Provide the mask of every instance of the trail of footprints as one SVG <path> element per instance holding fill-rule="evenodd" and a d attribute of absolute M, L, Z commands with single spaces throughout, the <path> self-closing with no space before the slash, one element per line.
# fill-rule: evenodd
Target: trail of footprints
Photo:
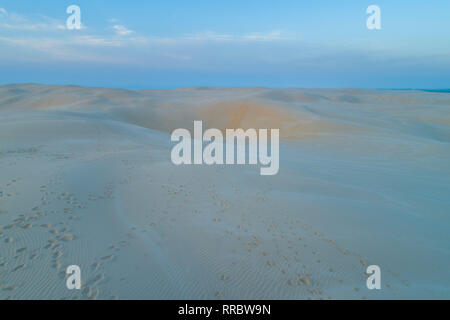
<path fill-rule="evenodd" d="M 277 269 L 284 279 L 285 287 L 300 291 L 302 297 L 308 297 L 312 299 L 332 299 L 324 291 L 325 286 L 321 281 L 333 282 L 339 285 L 345 284 L 344 280 L 333 265 L 335 260 L 327 256 L 330 251 L 339 256 L 338 261 L 349 261 L 357 271 L 351 271 L 361 285 L 352 287 L 354 292 L 358 293 L 365 284 L 368 276 L 365 272 L 367 266 L 373 264 L 365 257 L 340 246 L 333 240 L 326 237 L 320 232 L 314 231 L 312 227 L 304 223 L 281 210 L 276 210 L 276 205 L 270 203 L 267 193 L 262 191 L 250 195 L 246 195 L 232 184 L 234 199 L 240 206 L 234 206 L 232 201 L 227 199 L 218 192 L 215 184 L 210 184 L 208 190 L 210 198 L 216 208 L 212 216 L 212 221 L 222 225 L 225 234 L 222 240 L 226 241 L 227 237 L 236 239 L 241 243 L 241 247 L 232 248 L 232 253 L 237 253 L 260 256 L 260 261 L 269 269 Z M 187 199 L 182 202 L 187 203 L 192 194 L 184 184 L 175 184 L 170 182 L 160 187 L 171 197 L 182 197 Z M 255 220 L 255 215 L 246 215 L 245 210 L 255 210 L 255 206 L 247 208 L 241 204 L 256 203 L 263 206 L 274 206 L 273 215 L 267 215 Z M 229 274 L 239 274 L 239 262 L 234 261 L 231 265 L 237 267 L 227 274 L 218 275 L 224 284 L 222 288 L 217 290 L 214 294 L 215 298 L 221 298 L 226 288 L 225 284 L 233 277 Z M 153 215 L 152 223 L 148 226 L 166 225 L 164 229 L 170 229 L 170 224 L 176 223 L 176 215 L 170 220 L 164 219 L 164 211 L 158 222 Z M 226 215 L 227 211 L 241 212 L 241 222 L 237 223 Z M 201 209 L 196 209 L 191 213 L 193 219 L 197 216 L 205 217 Z M 385 270 L 407 287 L 408 283 L 389 270 Z M 184 206 L 172 209 L 172 215 L 175 210 L 184 215 L 188 214 Z M 265 234 L 259 235 L 251 230 L 266 230 Z M 392 284 L 386 283 L 387 289 L 394 289 Z M 328 278 L 323 276 L 324 271 L 329 273 Z M 327 254 L 320 254 L 326 248 Z M 264 228 L 260 228 L 260 224 L 264 224 Z"/>
<path fill-rule="evenodd" d="M 27 285 L 21 279 L 26 278 L 17 273 L 23 273 L 28 271 L 32 264 L 40 260 L 50 260 L 51 266 L 59 272 L 62 271 L 60 259 L 63 255 L 64 242 L 65 243 L 75 240 L 76 236 L 70 233 L 70 228 L 66 226 L 66 221 L 67 217 L 61 216 L 57 210 L 48 210 L 49 200 L 53 195 L 55 199 L 66 201 L 69 204 L 75 204 L 69 209 L 64 212 L 70 214 L 78 205 L 73 196 L 67 196 L 64 194 L 58 194 L 47 190 L 47 185 L 43 185 L 39 189 L 42 197 L 39 205 L 33 207 L 29 210 L 19 214 L 10 224 L 0 227 L 0 239 L 4 241 L 8 246 L 2 246 L 2 262 L 0 265 L 4 281 L 17 281 L 17 284 L 10 283 L 0 286 L 0 292 L 16 292 Z M 39 223 L 49 215 L 57 215 L 61 220 L 51 229 L 52 225 L 48 223 Z M 41 235 L 43 231 L 38 229 L 47 229 L 52 236 L 48 240 L 46 244 L 39 243 L 36 240 L 43 237 Z M 6 298 L 15 298 L 11 295 Z M 16 179 L 11 182 L 21 181 Z M 50 249 L 50 253 L 44 252 Z"/>
<path fill-rule="evenodd" d="M 78 238 L 76 234 L 70 227 L 71 223 L 82 218 L 82 213 L 88 206 L 89 202 L 114 199 L 114 183 L 109 181 L 102 194 L 95 194 L 91 193 L 85 201 L 80 201 L 74 194 L 51 190 L 59 190 L 63 180 L 59 174 L 54 174 L 49 182 L 38 187 L 40 198 L 39 204 L 33 206 L 27 210 L 19 210 L 20 214 L 16 212 L 9 212 L 0 206 L 0 216 L 2 223 L 10 218 L 10 222 L 4 225 L 0 224 L 0 270 L 0 298 L 12 299 L 21 298 L 20 292 L 30 284 L 20 280 L 26 278 L 24 274 L 32 269 L 34 263 L 40 263 L 45 262 L 58 276 L 61 280 L 61 285 L 65 287 L 65 280 L 68 276 L 64 270 L 70 263 L 70 257 L 65 257 L 66 247 Z M 123 240 L 104 251 L 110 253 L 102 255 L 90 265 L 88 274 L 95 274 L 82 285 L 81 295 L 76 294 L 62 298 L 69 299 L 96 299 L 100 297 L 107 299 L 118 299 L 118 295 L 102 296 L 99 286 L 107 282 L 107 277 L 101 271 L 105 265 L 115 261 L 117 252 L 122 247 L 128 245 L 127 240 Z M 15 197 L 20 196 L 20 193 L 11 190 L 17 183 L 26 183 L 19 177 L 6 182 L 4 186 L 0 186 L 0 205 Z M 15 156 L 16 160 L 8 162 L 10 166 L 25 159 L 31 159 L 38 154 L 38 148 L 31 148 L 22 150 L 7 152 L 7 157 Z M 72 155 L 46 153 L 45 157 L 54 160 L 69 160 Z M 131 184 L 131 175 L 119 180 L 119 184 Z M 48 238 L 43 244 L 35 240 Z M 42 237 L 42 232 L 48 233 L 47 237 Z M 124 162 L 125 165 L 130 166 L 130 162 Z"/>
<path fill-rule="evenodd" d="M 223 226 L 224 232 L 223 237 L 224 241 L 231 237 L 242 245 L 231 250 L 236 254 L 256 255 L 267 270 L 276 269 L 280 274 L 286 288 L 299 291 L 311 298 L 332 298 L 324 293 L 315 265 L 327 265 L 330 278 L 339 283 L 345 283 L 335 272 L 333 268 L 317 247 L 318 240 L 322 242 L 322 246 L 332 247 L 340 254 L 359 262 L 363 268 L 370 264 L 364 256 L 341 247 L 335 241 L 314 230 L 308 225 L 277 210 L 276 206 L 270 202 L 267 193 L 263 191 L 248 195 L 232 184 L 233 199 L 240 203 L 264 206 L 270 205 L 275 209 L 272 216 L 261 216 L 256 222 L 253 214 L 251 218 L 244 211 L 257 208 L 235 205 L 219 193 L 215 184 L 211 184 L 208 188 L 209 198 L 217 210 L 207 213 L 199 209 L 192 210 L 192 219 L 203 218 L 208 214 L 213 222 Z M 69 223 L 82 218 L 82 211 L 93 201 L 113 199 L 115 183 L 109 181 L 103 194 L 90 194 L 85 201 L 80 201 L 71 193 L 51 191 L 51 187 L 61 184 L 60 178 L 57 174 L 48 184 L 39 186 L 40 204 L 22 212 L 8 224 L 0 226 L 0 239 L 2 243 L 0 254 L 0 297 L 14 299 L 16 294 L 27 284 L 20 281 L 20 273 L 26 272 L 35 262 L 46 261 L 63 281 L 66 277 L 65 268 L 69 262 L 65 258 L 65 247 L 78 238 Z M 103 295 L 100 287 L 108 281 L 104 267 L 117 259 L 117 252 L 129 244 L 125 239 L 106 249 L 107 254 L 101 255 L 90 264 L 89 271 L 92 275 L 83 285 L 81 293 L 66 297 L 68 299 L 118 299 L 119 297 L 108 292 Z M 156 215 L 152 211 L 152 220 L 146 227 L 150 230 L 156 226 L 166 225 L 166 230 L 177 221 L 177 215 L 186 214 L 186 205 L 192 201 L 193 193 L 183 184 L 177 184 L 168 179 L 168 183 L 160 187 L 163 192 L 167 192 L 168 200 L 167 206 Z M 23 180 L 19 177 L 9 181 L 0 190 L 0 203 L 4 203 L 16 196 L 21 196 L 10 189 Z M 231 270 L 229 274 L 221 274 L 217 276 L 224 285 L 211 294 L 216 298 L 222 297 L 228 283 L 233 279 L 231 274 L 240 274 Z M 28 232 L 46 232 L 48 236 L 45 244 L 34 243 L 32 235 L 27 237 Z M 241 212 L 240 222 L 228 219 L 226 213 L 230 211 Z M 124 186 L 132 184 L 132 175 L 122 178 L 118 183 Z M 260 236 L 254 232 L 260 224 L 264 224 L 265 234 Z M 178 206 L 170 198 L 183 197 L 182 205 Z M 48 223 L 47 216 L 58 217 L 57 222 Z M 239 270 L 239 261 L 232 261 L 233 270 Z M 360 272 L 361 284 L 367 277 L 364 272 Z M 8 215 L 8 210 L 0 209 L 0 215 Z M 125 165 L 132 169 L 131 163 L 126 161 Z M 360 287 L 353 287 L 354 292 L 359 292 Z M 167 235 L 160 230 L 162 239 Z M 129 237 L 136 231 L 131 229 Z M 399 279 L 406 287 L 408 283 Z M 397 278 L 398 274 L 388 271 Z M 391 290 L 392 284 L 385 284 Z M 166 218 L 171 211 L 171 219 Z"/>
<path fill-rule="evenodd" d="M 112 198 L 112 183 L 108 184 L 104 193 L 100 195 L 92 195 L 84 202 L 78 200 L 72 193 L 51 191 L 51 187 L 60 184 L 59 177 L 55 176 L 49 183 L 38 188 L 41 196 L 39 204 L 27 210 L 23 210 L 19 215 L 8 224 L 0 226 L 0 242 L 4 243 L 0 247 L 0 296 L 9 299 L 21 298 L 20 291 L 29 284 L 20 279 L 27 278 L 20 273 L 27 273 L 35 263 L 47 262 L 50 268 L 55 271 L 61 280 L 61 285 L 65 287 L 66 274 L 65 269 L 70 262 L 65 255 L 65 248 L 78 238 L 70 226 L 70 222 L 80 219 L 79 213 L 86 209 L 89 201 Z M 94 286 L 105 282 L 105 274 L 98 274 L 87 282 L 82 291 L 83 296 L 78 298 L 95 299 L 99 297 L 99 289 Z M 6 183 L 6 188 L 0 189 L 0 201 L 5 202 L 4 196 L 11 198 L 16 194 L 10 191 L 5 191 L 14 184 L 22 181 L 19 177 Z M 115 256 L 111 254 L 100 257 L 101 262 L 112 262 Z M 43 244 L 35 240 L 48 238 Z M 97 262 L 97 267 L 91 269 L 94 271 L 99 268 L 101 264 Z M 1 215 L 6 215 L 7 211 L 2 209 Z M 48 236 L 41 236 L 44 231 Z"/>

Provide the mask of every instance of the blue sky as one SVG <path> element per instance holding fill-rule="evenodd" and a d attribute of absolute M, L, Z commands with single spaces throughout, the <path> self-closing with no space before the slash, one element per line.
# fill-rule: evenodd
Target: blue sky
<path fill-rule="evenodd" d="M 358 0 L 274 1 L 237 1 L 233 0 L 221 1 L 145 1 L 130 0 L 126 1 L 82 0 L 75 1 L 49 0 L 34 1 L 0 0 L 0 84 L 13 83 L 29 83 L 68 84 L 139 89 L 202 86 L 330 87 L 379 88 L 450 88 L 450 0 L 419 0 L 373 1 Z M 381 8 L 382 30 L 368 30 L 366 26 L 366 8 L 374 3 Z M 67 7 L 73 4 L 80 6 L 83 29 L 79 30 L 66 30 Z"/>

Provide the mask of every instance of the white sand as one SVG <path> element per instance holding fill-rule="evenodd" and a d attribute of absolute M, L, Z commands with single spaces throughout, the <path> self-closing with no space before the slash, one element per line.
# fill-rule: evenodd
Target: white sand
<path fill-rule="evenodd" d="M 413 91 L 225 89 L 194 89 L 134 91 L 33 85 L 9 85 L 0 88 L 0 298 L 25 299 L 113 299 L 193 299 L 420 298 L 450 298 L 450 94 Z M 193 120 L 204 120 L 205 127 L 228 128 L 281 128 L 280 173 L 275 176 L 260 176 L 257 166 L 174 166 L 170 161 L 170 132 L 176 128 L 192 128 Z M 82 269 L 83 289 L 71 291 L 65 287 L 65 267 L 77 264 Z M 382 272 L 382 290 L 367 290 L 365 269 L 370 264 L 380 265 Z"/>

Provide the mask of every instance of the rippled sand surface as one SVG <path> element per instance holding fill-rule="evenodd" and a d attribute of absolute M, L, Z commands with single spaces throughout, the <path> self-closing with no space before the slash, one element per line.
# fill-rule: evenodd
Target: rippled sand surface
<path fill-rule="evenodd" d="M 309 299 L 450 298 L 450 93 L 410 91 L 237 88 L 201 88 L 134 91 L 67 86 L 7 85 L 0 88 L 0 299 Z M 194 120 L 203 120 L 204 128 L 280 128 L 280 172 L 274 176 L 260 176 L 258 166 L 174 166 L 170 160 L 170 133 L 177 128 L 192 129 Z M 82 290 L 67 290 L 65 283 L 65 267 L 79 264 L 82 275 Z M 382 290 L 367 290 L 366 267 L 377 264 L 382 270 Z"/>

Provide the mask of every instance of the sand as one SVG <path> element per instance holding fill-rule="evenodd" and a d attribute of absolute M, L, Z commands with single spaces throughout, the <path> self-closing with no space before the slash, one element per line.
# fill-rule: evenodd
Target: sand
<path fill-rule="evenodd" d="M 450 298 L 450 196 L 450 95 L 445 93 L 413 91 L 288 89 L 244 88 L 200 88 L 134 91 L 30 84 L 0 86 L 0 299 L 350 299 Z M 204 120 L 204 128 L 280 128 L 280 172 L 274 176 L 260 176 L 257 166 L 174 166 L 170 160 L 170 132 L 177 128 L 192 128 L 194 120 Z M 65 269 L 70 265 L 79 265 L 82 273 L 82 290 L 67 290 Z M 369 290 L 366 286 L 366 267 L 379 264 L 382 272 L 382 290 Z"/>

